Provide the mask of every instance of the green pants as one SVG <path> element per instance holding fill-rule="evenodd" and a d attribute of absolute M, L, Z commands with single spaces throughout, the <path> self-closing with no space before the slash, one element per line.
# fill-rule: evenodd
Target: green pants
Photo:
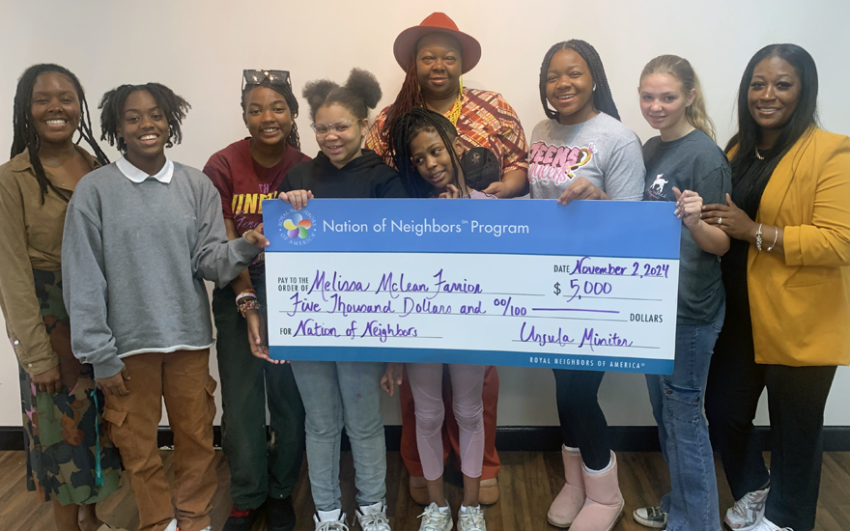
<path fill-rule="evenodd" d="M 234 292 L 230 286 L 213 291 L 213 312 L 217 333 L 216 349 L 222 390 L 223 415 L 222 420 L 222 446 L 231 471 L 230 490 L 234 505 L 240 510 L 256 509 L 270 497 L 283 499 L 290 495 L 299 477 L 305 445 L 303 405 L 289 364 L 275 365 L 255 357 L 250 352 L 246 322 L 236 308 Z M 261 304 L 265 303 L 263 278 L 255 279 L 255 285 Z M 270 414 L 269 437 L 266 430 L 266 404 Z"/>

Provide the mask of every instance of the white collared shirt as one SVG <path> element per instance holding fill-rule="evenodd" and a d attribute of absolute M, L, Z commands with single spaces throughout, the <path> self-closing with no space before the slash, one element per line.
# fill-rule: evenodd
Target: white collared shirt
<path fill-rule="evenodd" d="M 116 161 L 116 165 L 123 175 L 133 182 L 139 184 L 151 177 L 164 184 L 169 184 L 172 180 L 174 169 L 174 163 L 166 156 L 166 162 L 160 171 L 154 175 L 149 175 L 136 167 L 123 156 Z"/>

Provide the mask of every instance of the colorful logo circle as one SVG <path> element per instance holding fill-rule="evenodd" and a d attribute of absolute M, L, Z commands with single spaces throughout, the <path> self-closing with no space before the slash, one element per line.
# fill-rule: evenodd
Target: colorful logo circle
<path fill-rule="evenodd" d="M 300 246 L 308 244 L 316 235 L 316 231 L 312 229 L 316 224 L 316 220 L 312 214 L 306 209 L 299 210 L 289 209 L 281 214 L 278 221 L 278 227 L 280 227 L 279 236 L 289 245 Z"/>
<path fill-rule="evenodd" d="M 300 239 L 304 240 L 308 238 L 312 223 L 310 219 L 305 218 L 300 214 L 294 211 L 288 218 L 283 221 L 283 227 L 288 231 L 287 234 L 291 240 Z"/>

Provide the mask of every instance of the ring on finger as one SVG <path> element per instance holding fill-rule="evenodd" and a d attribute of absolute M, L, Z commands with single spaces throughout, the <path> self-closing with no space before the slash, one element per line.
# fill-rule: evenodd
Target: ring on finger
<path fill-rule="evenodd" d="M 718 225 L 722 225 L 722 217 L 719 217 L 718 220 Z"/>

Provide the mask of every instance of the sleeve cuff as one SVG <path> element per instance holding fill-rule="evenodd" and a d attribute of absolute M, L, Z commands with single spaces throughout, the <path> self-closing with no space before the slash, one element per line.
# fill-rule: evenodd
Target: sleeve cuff
<path fill-rule="evenodd" d="M 122 371 L 125 365 L 116 355 L 111 358 L 102 362 L 92 364 L 94 369 L 95 378 L 106 378 L 114 376 Z"/>
<path fill-rule="evenodd" d="M 236 256 L 242 261 L 248 262 L 262 252 L 262 249 L 248 242 L 246 238 L 243 236 L 229 242 Z"/>
<path fill-rule="evenodd" d="M 796 266 L 803 265 L 803 260 L 801 244 L 801 227 L 797 226 L 788 226 L 784 228 L 783 243 L 786 266 Z"/>
<path fill-rule="evenodd" d="M 54 355 L 50 358 L 35 360 L 19 360 L 20 363 L 25 372 L 31 375 L 35 375 L 40 374 L 59 365 L 59 361 L 58 356 Z"/>

